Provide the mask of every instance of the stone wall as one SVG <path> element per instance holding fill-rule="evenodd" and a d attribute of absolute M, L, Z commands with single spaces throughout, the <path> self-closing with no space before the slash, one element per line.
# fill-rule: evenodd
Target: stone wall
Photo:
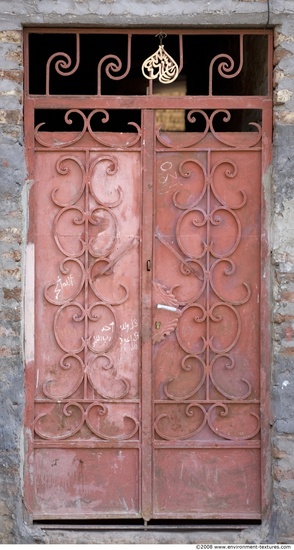
<path fill-rule="evenodd" d="M 294 79 L 293 64 L 294 42 L 293 13 L 291 18 L 280 21 L 275 30 L 274 77 L 274 133 L 272 198 L 273 196 L 272 226 L 273 303 L 272 407 L 273 419 L 273 467 L 274 499 L 272 525 L 273 532 L 277 533 L 278 539 L 294 539 L 293 511 L 294 499 L 294 374 L 293 366 L 294 348 L 294 190 Z"/>
<path fill-rule="evenodd" d="M 1 406 L 0 421 L 0 543 L 113 543 L 125 543 L 260 542 L 294 542 L 294 373 L 293 364 L 294 340 L 294 124 L 294 0 L 215 0 L 103 0 L 0 0 L 0 167 L 0 259 L 0 370 Z M 262 525 L 240 530 L 211 531 L 202 529 L 195 533 L 106 532 L 50 531 L 25 524 L 22 500 L 23 439 L 22 432 L 24 405 L 23 332 L 23 292 L 24 246 L 26 230 L 28 185 L 23 140 L 22 90 L 23 82 L 22 25 L 77 26 L 81 25 L 98 26 L 183 26 L 225 27 L 230 26 L 263 28 L 267 25 L 275 28 L 274 85 L 274 121 L 272 177 L 266 183 L 272 206 L 269 217 L 272 252 L 272 364 L 267 365 L 272 373 L 272 416 L 271 423 L 273 491 L 269 517 Z"/>

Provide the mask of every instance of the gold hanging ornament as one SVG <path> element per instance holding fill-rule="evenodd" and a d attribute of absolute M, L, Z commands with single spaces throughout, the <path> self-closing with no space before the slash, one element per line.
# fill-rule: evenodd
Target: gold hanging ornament
<path fill-rule="evenodd" d="M 149 80 L 154 80 L 157 78 L 163 84 L 168 84 L 172 82 L 177 78 L 179 73 L 179 69 L 177 64 L 173 58 L 165 51 L 162 41 L 167 35 L 159 32 L 158 36 L 160 40 L 160 44 L 156 52 L 146 59 L 142 65 L 142 72 L 145 78 Z"/>

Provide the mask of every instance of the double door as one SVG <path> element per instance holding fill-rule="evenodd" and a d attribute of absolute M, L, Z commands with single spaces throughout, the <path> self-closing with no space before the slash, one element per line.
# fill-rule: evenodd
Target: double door
<path fill-rule="evenodd" d="M 28 457 L 27 503 L 36 519 L 171 519 L 240 519 L 261 518 L 260 392 L 260 228 L 261 132 L 257 124 L 251 133 L 218 133 L 214 127 L 215 112 L 197 111 L 204 122 L 202 132 L 164 132 L 156 127 L 154 109 L 142 110 L 141 124 L 133 123 L 131 133 L 94 132 L 90 123 L 95 113 L 83 114 L 84 128 L 80 133 L 35 133 L 34 234 L 35 260 L 35 339 L 34 362 L 29 367 L 29 423 L 32 435 Z"/>

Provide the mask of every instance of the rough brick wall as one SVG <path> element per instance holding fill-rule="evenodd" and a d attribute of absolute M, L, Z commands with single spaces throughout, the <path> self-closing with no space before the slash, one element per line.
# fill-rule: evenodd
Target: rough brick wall
<path fill-rule="evenodd" d="M 269 222 L 272 241 L 272 325 L 273 344 L 272 364 L 268 366 L 272 373 L 272 458 L 273 497 L 269 518 L 263 525 L 239 531 L 225 531 L 213 534 L 204 530 L 195 535 L 191 534 L 109 533 L 100 534 L 65 531 L 46 531 L 25 524 L 22 501 L 22 481 L 23 447 L 22 429 L 24 405 L 23 338 L 22 332 L 23 316 L 23 237 L 25 233 L 27 204 L 25 180 L 27 176 L 23 144 L 22 83 L 23 79 L 22 60 L 22 25 L 70 25 L 125 26 L 150 25 L 162 27 L 170 25 L 193 25 L 210 27 L 245 26 L 264 27 L 268 22 L 267 0 L 213 0 L 209 2 L 189 0 L 23 0 L 0 0 L 0 165 L 1 169 L 0 186 L 0 386 L 1 390 L 0 437 L 0 543 L 34 543 L 43 541 L 48 543 L 109 542 L 165 543 L 214 542 L 294 542 L 293 510 L 294 506 L 294 379 L 293 359 L 294 343 L 294 209 L 293 183 L 294 173 L 294 11 L 293 0 L 276 0 L 270 4 L 269 24 L 275 27 L 274 114 L 274 148 L 272 178 L 268 185 L 272 203 Z"/>

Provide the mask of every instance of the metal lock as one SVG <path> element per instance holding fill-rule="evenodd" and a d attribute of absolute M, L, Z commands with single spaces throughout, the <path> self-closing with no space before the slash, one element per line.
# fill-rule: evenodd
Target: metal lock
<path fill-rule="evenodd" d="M 155 329 L 160 329 L 161 323 L 162 322 L 156 321 L 155 322 Z"/>

